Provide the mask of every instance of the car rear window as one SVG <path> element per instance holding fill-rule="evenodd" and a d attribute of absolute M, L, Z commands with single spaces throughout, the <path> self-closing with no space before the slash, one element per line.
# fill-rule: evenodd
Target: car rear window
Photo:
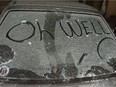
<path fill-rule="evenodd" d="M 0 69 L 1 71 L 0 76 L 14 77 L 21 78 L 33 78 L 37 77 L 42 76 L 46 78 L 66 78 L 79 77 L 94 76 L 102 74 L 111 73 L 115 71 L 116 69 L 116 64 L 115 66 L 116 60 L 116 43 L 108 27 L 100 16 L 96 15 L 84 14 L 67 13 L 57 12 L 42 12 L 20 11 L 12 11 L 8 13 L 8 14 L 5 18 L 0 27 Z M 29 74 L 25 73 L 29 72 Z M 3 71 L 5 70 L 6 72 Z"/>

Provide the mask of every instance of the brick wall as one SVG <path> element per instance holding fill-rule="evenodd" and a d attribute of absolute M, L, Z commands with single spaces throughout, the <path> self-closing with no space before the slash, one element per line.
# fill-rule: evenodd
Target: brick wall
<path fill-rule="evenodd" d="M 109 0 L 108 6 L 106 14 L 107 17 L 114 15 L 116 16 L 116 0 Z"/>
<path fill-rule="evenodd" d="M 2 12 L 4 8 L 8 5 L 8 2 L 9 4 L 11 0 L 0 0 L 0 14 Z"/>

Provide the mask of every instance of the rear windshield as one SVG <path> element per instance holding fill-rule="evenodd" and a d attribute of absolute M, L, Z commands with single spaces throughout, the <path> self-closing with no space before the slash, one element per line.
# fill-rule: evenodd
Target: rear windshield
<path fill-rule="evenodd" d="M 58 79 L 63 78 L 69 78 L 93 76 L 110 73 L 115 72 L 116 68 L 116 43 L 110 31 L 105 23 L 100 16 L 95 15 L 83 14 L 66 13 L 56 12 L 36 12 L 12 11 L 8 13 L 8 14 L 5 18 L 0 27 L 0 77 L 24 78 L 36 78 L 38 79 L 43 78 L 47 78 L 51 79 L 56 78 Z"/>

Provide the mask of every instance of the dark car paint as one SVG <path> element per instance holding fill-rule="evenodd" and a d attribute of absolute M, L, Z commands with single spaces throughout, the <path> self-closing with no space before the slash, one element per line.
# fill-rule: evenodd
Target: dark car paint
<path fill-rule="evenodd" d="M 1 83 L 0 87 L 116 87 L 116 78 L 112 78 L 108 79 L 100 80 L 90 81 L 79 83 L 73 83 L 59 84 L 7 84 Z"/>
<path fill-rule="evenodd" d="M 1 17 L 2 22 L 1 20 L 0 25 L 0 27 L 2 23 L 9 12 L 14 11 L 41 11 L 56 12 L 63 12 L 76 13 L 91 14 L 99 15 L 99 13 L 95 10 L 91 8 L 90 10 L 90 8 L 88 9 L 84 8 L 84 9 L 80 7 L 76 8 L 78 7 L 70 7 L 66 6 L 65 8 L 65 6 L 63 7 L 58 5 L 58 6 L 53 5 L 51 6 L 47 5 L 43 6 L 43 4 L 38 6 L 39 5 L 29 5 L 31 4 L 24 5 L 18 4 L 20 5 L 12 5 L 7 8 L 6 11 L 3 12 L 6 13 L 2 16 Z M 116 81 L 115 83 L 116 78 L 114 77 L 110 78 L 105 79 L 104 77 L 102 80 L 84 81 L 86 82 L 84 82 L 78 83 L 78 80 L 76 84 L 76 81 L 74 81 L 74 83 L 58 84 L 40 84 L 42 85 L 38 84 L 40 85 L 32 84 L 33 85 L 29 84 L 31 85 L 25 84 L 26 85 L 20 84 L 4 84 L 4 82 L 1 82 L 1 83 L 0 87 L 115 87 L 116 85 Z"/>

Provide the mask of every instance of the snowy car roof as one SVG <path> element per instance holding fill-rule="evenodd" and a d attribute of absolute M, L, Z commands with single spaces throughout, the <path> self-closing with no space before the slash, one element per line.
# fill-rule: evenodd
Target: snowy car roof
<path fill-rule="evenodd" d="M 36 1 L 32 0 L 27 0 L 29 1 L 25 0 L 21 1 L 23 0 L 15 0 L 11 2 L 8 6 L 5 11 L 8 10 L 39 10 L 54 11 L 61 11 L 65 12 L 63 11 L 68 12 L 77 12 L 81 13 L 79 12 L 84 13 L 99 13 L 98 10 L 97 10 L 94 8 L 90 6 L 77 2 L 71 1 L 73 2 L 60 1 L 56 0 L 52 1 L 46 0 L 41 1 L 43 0 L 34 0 Z"/>

